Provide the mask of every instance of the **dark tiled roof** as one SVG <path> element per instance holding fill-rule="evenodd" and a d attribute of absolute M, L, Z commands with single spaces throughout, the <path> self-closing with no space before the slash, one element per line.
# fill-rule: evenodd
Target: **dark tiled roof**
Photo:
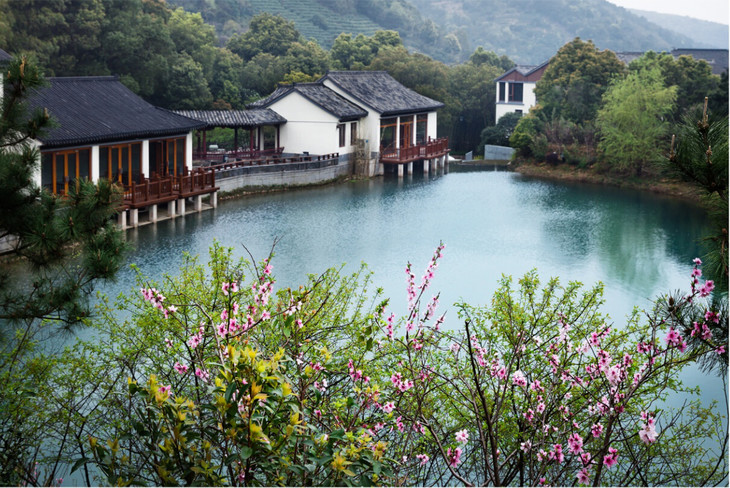
<path fill-rule="evenodd" d="M 39 139 L 45 147 L 55 147 L 109 142 L 184 134 L 194 129 L 204 127 L 202 123 L 153 106 L 132 92 L 114 77 L 69 77 L 65 78 L 48 78 L 49 85 L 40 89 L 31 95 L 28 105 L 32 108 L 45 108 L 56 122 L 56 126 Z"/>
<path fill-rule="evenodd" d="M 630 52 L 615 52 L 616 57 L 622 62 L 626 65 L 630 64 L 633 61 L 643 56 L 644 52 Z"/>
<path fill-rule="evenodd" d="M 511 74 L 516 72 L 524 77 L 528 77 L 528 76 L 549 64 L 549 60 L 544 61 L 544 62 L 537 65 L 517 65 L 507 71 L 493 81 L 499 81 Z"/>
<path fill-rule="evenodd" d="M 1 49 L 0 50 L 0 62 L 6 62 L 11 60 L 12 58 L 12 56 L 5 51 Z"/>
<path fill-rule="evenodd" d="M 699 60 L 699 59 L 707 61 L 712 69 L 712 73 L 718 75 L 728 71 L 728 49 L 672 49 L 671 54 L 676 58 L 682 55 L 689 55 Z"/>
<path fill-rule="evenodd" d="M 273 93 L 265 98 L 249 105 L 250 108 L 259 108 L 266 107 L 295 91 L 309 100 L 316 105 L 335 116 L 341 121 L 355 120 L 368 115 L 366 111 L 335 92 L 321 83 L 318 82 L 314 83 L 296 83 L 289 85 L 279 85 Z"/>
<path fill-rule="evenodd" d="M 213 110 L 209 111 L 199 110 L 175 110 L 174 113 L 205 123 L 208 128 L 220 127 L 235 128 L 251 128 L 266 125 L 280 125 L 287 122 L 285 119 L 271 109 L 254 109 L 250 110 Z"/>
<path fill-rule="evenodd" d="M 320 81 L 330 80 L 337 86 L 360 103 L 368 106 L 383 115 L 394 115 L 424 111 L 432 111 L 444 106 L 444 104 L 417 93 L 401 84 L 385 71 L 334 71 L 326 74 Z"/>

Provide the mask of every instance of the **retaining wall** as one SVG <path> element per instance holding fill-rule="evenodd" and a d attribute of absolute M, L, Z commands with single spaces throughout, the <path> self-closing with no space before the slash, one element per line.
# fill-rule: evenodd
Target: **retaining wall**
<path fill-rule="evenodd" d="M 228 192 L 248 187 L 283 186 L 301 186 L 322 183 L 352 174 L 352 163 L 348 155 L 340 155 L 338 159 L 290 163 L 273 164 L 257 166 L 249 166 L 218 171 L 215 176 L 216 184 L 222 192 Z"/>

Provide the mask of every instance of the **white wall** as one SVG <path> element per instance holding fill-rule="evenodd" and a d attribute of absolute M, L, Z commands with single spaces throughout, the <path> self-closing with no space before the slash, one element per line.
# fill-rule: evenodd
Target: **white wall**
<path fill-rule="evenodd" d="M 288 121 L 280 128 L 281 145 L 286 153 L 295 153 L 326 154 L 338 152 L 343 155 L 352 152 L 354 148 L 350 140 L 350 122 L 345 122 L 345 146 L 340 148 L 337 127 L 340 123 L 337 117 L 325 111 L 295 91 L 273 103 L 269 107 Z M 362 125 L 362 120 L 358 120 L 358 125 Z M 361 128 L 357 128 L 359 133 Z"/>
<path fill-rule="evenodd" d="M 522 110 L 522 114 L 527 114 L 530 108 L 536 105 L 536 98 L 534 90 L 536 86 L 536 82 L 523 82 L 523 102 L 499 102 L 499 82 L 497 82 L 497 87 L 495 99 L 496 104 L 495 117 L 495 124 L 504 114 Z M 509 88 L 505 86 L 505 98 L 508 98 Z M 511 83 L 510 81 L 505 83 Z"/>

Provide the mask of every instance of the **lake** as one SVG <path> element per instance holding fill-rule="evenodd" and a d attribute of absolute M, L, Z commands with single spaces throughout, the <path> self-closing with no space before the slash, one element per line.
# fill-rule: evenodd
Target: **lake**
<path fill-rule="evenodd" d="M 518 278 L 535 267 L 544 281 L 556 275 L 565 283 L 576 279 L 589 286 L 600 281 L 605 285 L 605 311 L 619 327 L 634 307 L 649 308 L 657 295 L 676 290 L 689 291 L 692 258 L 703 255 L 698 241 L 708 230 L 704 210 L 685 202 L 654 194 L 593 185 L 559 183 L 530 178 L 495 167 L 452 166 L 450 173 L 437 176 L 416 175 L 402 179 L 384 178 L 222 200 L 216 209 L 127 231 L 127 239 L 136 249 L 129 257 L 149 278 L 160 279 L 165 273 L 176 274 L 183 261 L 183 250 L 207 260 L 208 249 L 214 239 L 234 248 L 237 256 L 248 257 L 247 248 L 258 261 L 267 256 L 275 239 L 279 239 L 273 264 L 279 287 L 303 285 L 309 273 L 318 274 L 330 267 L 346 264 L 345 270 L 355 271 L 365 261 L 374 273 L 374 284 L 383 288 L 396 314 L 406 312 L 405 265 L 412 261 L 418 279 L 441 240 L 447 246 L 430 290 L 441 292 L 441 311 L 447 310 L 445 326 L 459 328 L 453 303 L 463 299 L 472 304 L 488 304 L 502 274 Z M 705 400 L 725 398 L 717 376 L 702 374 L 695 368 L 685 372 L 685 382 L 701 385 Z M 111 296 L 134 289 L 134 272 L 125 268 L 116 283 L 101 289 Z"/>

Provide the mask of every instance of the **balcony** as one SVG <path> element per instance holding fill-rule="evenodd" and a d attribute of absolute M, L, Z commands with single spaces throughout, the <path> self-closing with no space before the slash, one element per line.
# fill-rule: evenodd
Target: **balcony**
<path fill-rule="evenodd" d="M 424 144 L 416 145 L 405 148 L 396 148 L 388 147 L 380 149 L 380 160 L 382 163 L 395 164 L 400 164 L 409 163 L 417 160 L 434 158 L 442 156 L 449 152 L 448 143 L 448 138 L 440 138 L 438 139 L 430 140 Z"/>

